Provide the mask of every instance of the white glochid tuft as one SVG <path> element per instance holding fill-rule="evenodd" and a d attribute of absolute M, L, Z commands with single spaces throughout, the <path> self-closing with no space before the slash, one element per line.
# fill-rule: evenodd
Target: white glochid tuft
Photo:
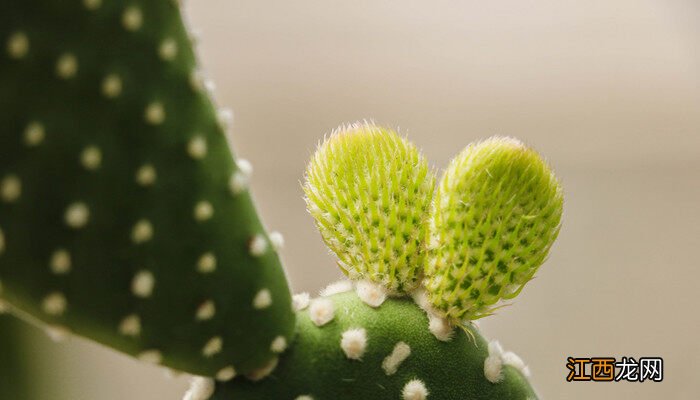
<path fill-rule="evenodd" d="M 332 301 L 328 298 L 318 298 L 311 301 L 309 308 L 309 314 L 312 321 L 316 326 L 320 327 L 328 323 L 334 319 L 335 314 L 334 305 Z"/>
<path fill-rule="evenodd" d="M 351 329 L 343 332 L 341 339 L 340 346 L 347 358 L 354 360 L 360 360 L 365 353 L 367 346 L 367 337 L 366 330 L 362 328 L 357 329 Z"/>

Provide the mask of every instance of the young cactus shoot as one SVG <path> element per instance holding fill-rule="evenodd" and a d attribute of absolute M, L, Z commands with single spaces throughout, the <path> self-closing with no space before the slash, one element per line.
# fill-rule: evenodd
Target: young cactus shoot
<path fill-rule="evenodd" d="M 434 176 L 427 163 L 416 147 L 393 131 L 370 123 L 358 123 L 337 129 L 319 147 L 307 168 L 307 179 L 304 187 L 309 211 L 315 219 L 324 241 L 338 257 L 341 270 L 354 279 L 367 279 L 384 286 L 392 292 L 404 292 L 416 288 L 420 282 L 425 253 L 424 239 L 426 235 L 428 213 L 434 187 Z"/>

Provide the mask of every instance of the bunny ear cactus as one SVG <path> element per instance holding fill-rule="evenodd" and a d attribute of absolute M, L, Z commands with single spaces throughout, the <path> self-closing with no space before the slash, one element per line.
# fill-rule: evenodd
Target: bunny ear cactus
<path fill-rule="evenodd" d="M 426 283 L 431 303 L 444 315 L 453 320 L 470 320 L 489 315 L 500 300 L 515 297 L 543 263 L 559 231 L 563 204 L 562 192 L 558 182 L 549 168 L 536 152 L 514 139 L 496 137 L 469 146 L 453 160 L 441 178 L 430 213 L 430 247 L 426 271 Z"/>
<path fill-rule="evenodd" d="M 209 99 L 176 1 L 96 0 L 28 0 L 0 3 L 0 295 L 24 317 L 48 325 L 56 337 L 73 332 L 147 361 L 196 374 L 230 379 L 237 373 L 250 372 L 269 363 L 292 337 L 295 318 L 285 277 L 271 242 L 257 216 L 246 188 L 251 165 L 243 160 L 233 161 L 225 135 L 225 124 Z"/>
<path fill-rule="evenodd" d="M 434 177 L 414 145 L 390 130 L 366 123 L 339 128 L 322 144 L 310 162 L 304 187 L 309 208 L 327 245 L 337 254 L 341 268 L 352 280 L 332 284 L 321 292 L 321 297 L 310 301 L 307 294 L 294 297 L 298 311 L 296 340 L 269 379 L 254 383 L 241 378 L 222 385 L 199 379 L 185 398 L 189 400 L 212 399 L 282 399 L 305 400 L 370 398 L 375 400 L 476 399 L 533 399 L 537 397 L 528 381 L 529 370 L 516 354 L 503 351 L 499 343 L 485 341 L 471 320 L 491 313 L 495 305 L 516 296 L 544 260 L 558 232 L 562 209 L 561 187 L 544 161 L 533 151 L 514 139 L 494 138 L 467 147 L 447 168 L 433 196 Z"/>
<path fill-rule="evenodd" d="M 405 292 L 416 288 L 420 282 L 423 261 L 425 256 L 423 241 L 426 234 L 428 211 L 434 188 L 434 176 L 427 163 L 415 146 L 393 131 L 370 124 L 355 124 L 337 130 L 321 145 L 309 164 L 306 183 L 304 187 L 309 211 L 315 219 L 324 240 L 339 258 L 339 264 L 344 273 L 355 279 L 367 279 L 382 285 L 394 292 Z"/>

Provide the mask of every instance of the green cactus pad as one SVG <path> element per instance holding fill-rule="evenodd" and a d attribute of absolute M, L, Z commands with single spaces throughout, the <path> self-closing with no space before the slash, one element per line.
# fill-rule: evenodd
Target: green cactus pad
<path fill-rule="evenodd" d="M 271 344 L 291 339 L 295 318 L 283 270 L 245 189 L 250 168 L 246 161 L 233 161 L 222 125 L 200 78 L 190 40 L 181 19 L 178 2 L 169 0 L 53 0 L 4 1 L 0 5 L 0 252 L 1 295 L 20 311 L 53 327 L 54 332 L 73 332 L 148 361 L 191 373 L 228 379 L 238 372 L 247 372 L 267 363 L 279 349 Z"/>
<path fill-rule="evenodd" d="M 448 343 L 438 340 L 428 331 L 428 319 L 424 311 L 408 298 L 388 300 L 378 308 L 369 307 L 353 293 L 343 293 L 319 300 L 328 303 L 314 306 L 314 300 L 308 310 L 299 312 L 297 320 L 297 339 L 287 353 L 280 358 L 279 364 L 269 378 L 260 382 L 251 382 L 242 377 L 227 383 L 217 384 L 212 400 L 329 400 L 354 400 L 361 399 L 384 400 L 415 400 L 536 399 L 535 394 L 523 372 L 528 373 L 519 359 L 511 353 L 502 353 L 498 343 L 489 344 L 473 327 L 466 328 L 470 333 L 459 330 Z M 212 389 L 199 382 L 185 398 L 189 400 L 206 400 Z M 318 327 L 320 307 L 330 305 L 334 310 L 332 320 Z"/>
<path fill-rule="evenodd" d="M 0 399 L 8 399 L 27 400 L 35 397 L 31 395 L 31 381 L 37 377 L 29 378 L 31 377 L 27 354 L 22 354 L 23 351 L 28 353 L 28 349 L 24 345 L 24 339 L 22 336 L 28 329 L 27 325 L 9 315 L 2 314 L 4 305 L 0 303 Z"/>
<path fill-rule="evenodd" d="M 514 139 L 496 137 L 469 146 L 452 161 L 442 177 L 435 195 L 430 217 L 430 248 L 426 270 L 426 286 L 431 302 L 438 311 L 450 320 L 473 319 L 490 314 L 499 300 L 513 298 L 533 276 L 546 257 L 559 232 L 563 202 L 560 185 L 547 165 L 536 152 Z"/>
<path fill-rule="evenodd" d="M 434 188 L 434 177 L 426 162 L 414 145 L 390 130 L 367 123 L 360 123 L 345 127 L 341 127 L 321 144 L 308 166 L 304 188 L 308 207 L 327 245 L 339 257 L 341 270 L 354 279 L 367 279 L 383 285 L 393 292 L 402 292 L 414 289 L 420 282 L 425 253 L 423 241 L 426 231 L 428 211 Z"/>

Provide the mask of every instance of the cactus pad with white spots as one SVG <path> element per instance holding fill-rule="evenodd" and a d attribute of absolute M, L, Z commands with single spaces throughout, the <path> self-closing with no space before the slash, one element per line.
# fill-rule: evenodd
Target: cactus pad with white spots
<path fill-rule="evenodd" d="M 376 309 L 362 301 L 355 292 L 345 292 L 320 299 L 334 303 L 335 319 L 319 327 L 314 321 L 311 307 L 298 312 L 296 338 L 286 353 L 282 354 L 271 378 L 254 383 L 244 377 L 238 377 L 229 382 L 218 383 L 211 400 L 325 399 L 344 400 L 370 399 L 375 400 L 456 400 L 497 399 L 521 400 L 538 398 L 521 371 L 502 361 L 497 372 L 500 380 L 493 384 L 485 375 L 485 361 L 490 357 L 502 356 L 489 353 L 489 343 L 471 326 L 469 334 L 458 328 L 451 341 L 445 342 L 436 339 L 428 328 L 427 314 L 409 298 L 389 298 Z"/>
<path fill-rule="evenodd" d="M 189 36 L 181 20 L 178 2 L 169 0 L 49 1 L 30 0 L 0 3 L 0 205 L 0 280 L 3 284 L 2 300 L 48 325 L 59 326 L 150 362 L 205 376 L 230 378 L 232 369 L 243 374 L 267 365 L 293 336 L 294 321 L 289 290 L 277 256 L 259 220 L 246 189 L 251 170 L 250 163 L 233 159 L 215 108 L 206 91 L 193 89 L 190 78 L 197 67 Z M 232 193 L 231 176 L 237 177 Z"/>

